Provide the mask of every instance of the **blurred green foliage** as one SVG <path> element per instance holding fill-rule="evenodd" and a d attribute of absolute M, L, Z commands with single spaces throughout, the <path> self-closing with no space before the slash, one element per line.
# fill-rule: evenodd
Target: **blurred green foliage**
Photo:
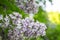
<path fill-rule="evenodd" d="M 35 14 L 34 19 L 44 23 L 46 23 L 48 19 L 47 18 L 47 13 L 43 10 L 41 6 L 40 5 L 39 10 L 37 14 Z"/>
<path fill-rule="evenodd" d="M 49 40 L 60 40 L 60 25 L 56 25 L 56 28 L 54 28 L 48 27 L 47 31 L 47 35 L 45 36 L 47 36 Z"/>
<path fill-rule="evenodd" d="M 22 14 L 23 18 L 28 15 L 26 14 L 25 14 L 23 10 L 19 9 L 15 4 L 15 0 L 0 0 L 0 14 L 7 15 L 5 14 L 9 14 L 13 12 L 20 12 L 18 13 Z"/>

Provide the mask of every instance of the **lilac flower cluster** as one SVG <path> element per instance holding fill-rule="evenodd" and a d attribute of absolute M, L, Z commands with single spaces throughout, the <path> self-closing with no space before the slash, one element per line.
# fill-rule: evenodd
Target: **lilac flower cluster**
<path fill-rule="evenodd" d="M 19 8 L 23 10 L 27 13 L 31 14 L 32 12 L 34 14 L 38 12 L 38 10 L 39 6 L 37 2 L 36 1 L 38 0 L 16 0 L 16 3 Z"/>
<path fill-rule="evenodd" d="M 12 26 L 17 24 L 18 23 L 13 23 L 17 20 L 18 21 L 19 20 L 20 22 L 20 18 L 23 16 L 16 12 L 13 12 L 13 14 L 6 15 L 4 16 L 0 14 L 0 27 L 4 27 L 4 28 L 8 27 L 12 27 Z M 11 24 L 11 22 L 12 22 L 12 23 Z"/>
<path fill-rule="evenodd" d="M 15 17 L 14 16 L 12 17 L 12 14 L 9 15 L 11 17 L 13 24 L 15 24 L 16 25 L 15 28 L 13 30 L 9 30 L 8 36 L 9 36 L 10 40 L 19 40 L 19 39 L 24 39 L 24 38 L 31 38 L 31 37 L 44 36 L 47 33 L 45 31 L 47 29 L 46 25 L 37 21 L 34 21 L 34 19 L 33 18 L 27 17 L 24 19 L 21 18 L 21 15 L 17 13 L 13 13 L 15 15 Z M 15 17 L 16 17 L 16 18 Z"/>
<path fill-rule="evenodd" d="M 0 26 L 6 28 L 6 27 L 12 27 L 13 28 L 13 30 L 12 29 L 9 29 L 9 31 L 8 31 L 8 36 L 10 40 L 19 40 L 20 38 L 21 40 L 25 38 L 31 38 L 31 37 L 44 36 L 47 33 L 45 31 L 47 29 L 46 25 L 44 23 L 41 23 L 37 21 L 34 21 L 34 19 L 30 17 L 26 17 L 26 18 L 22 19 L 22 15 L 16 12 L 13 12 L 13 14 L 9 14 L 9 15 L 7 15 L 4 17 L 2 15 L 0 15 L 0 21 L 2 21 L 2 22 L 0 22 Z M 12 23 L 10 23 L 11 21 Z M 14 27 L 14 28 L 13 28 Z"/>

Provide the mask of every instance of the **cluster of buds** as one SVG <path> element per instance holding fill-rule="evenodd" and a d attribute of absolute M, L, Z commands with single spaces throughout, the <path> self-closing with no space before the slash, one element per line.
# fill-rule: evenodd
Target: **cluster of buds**
<path fill-rule="evenodd" d="M 7 15 L 4 17 L 2 16 L 4 15 L 0 15 L 0 27 L 6 27 L 10 24 L 9 23 L 10 20 Z"/>
<path fill-rule="evenodd" d="M 16 3 L 19 8 L 25 11 L 25 12 L 30 14 L 33 13 L 33 14 L 38 12 L 39 5 L 38 4 L 36 1 L 37 0 L 16 0 Z"/>

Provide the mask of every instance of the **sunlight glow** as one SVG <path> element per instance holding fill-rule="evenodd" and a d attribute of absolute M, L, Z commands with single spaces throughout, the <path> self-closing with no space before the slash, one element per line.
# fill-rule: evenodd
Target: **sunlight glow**
<path fill-rule="evenodd" d="M 60 13 L 60 0 L 52 0 L 53 5 L 51 5 L 51 4 L 48 0 L 46 3 L 46 11 L 48 12 L 52 11 L 56 12 L 54 11 L 59 11 Z"/>
<path fill-rule="evenodd" d="M 60 24 L 60 18 L 59 20 L 60 16 L 59 18 L 59 12 L 49 12 L 48 15 L 49 20 L 53 23 L 58 24 Z"/>

